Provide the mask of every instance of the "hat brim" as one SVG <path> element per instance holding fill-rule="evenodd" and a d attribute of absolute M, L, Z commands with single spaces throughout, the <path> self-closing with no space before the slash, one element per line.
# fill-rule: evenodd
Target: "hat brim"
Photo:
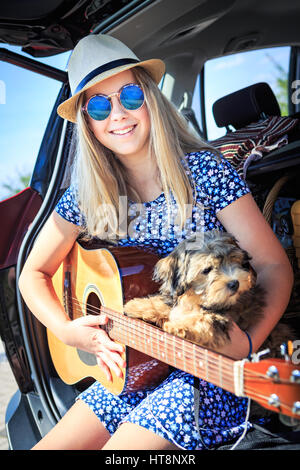
<path fill-rule="evenodd" d="M 57 112 L 61 117 L 74 123 L 76 123 L 76 112 L 77 114 L 76 105 L 77 101 L 81 93 L 82 93 L 96 84 L 121 72 L 128 70 L 137 66 L 145 68 L 150 74 L 155 82 L 158 84 L 163 76 L 165 72 L 165 65 L 163 61 L 159 59 L 149 59 L 149 60 L 138 62 L 133 64 L 129 64 L 117 67 L 104 72 L 98 75 L 89 81 L 80 91 L 75 94 L 70 98 L 66 100 L 57 107 Z"/>

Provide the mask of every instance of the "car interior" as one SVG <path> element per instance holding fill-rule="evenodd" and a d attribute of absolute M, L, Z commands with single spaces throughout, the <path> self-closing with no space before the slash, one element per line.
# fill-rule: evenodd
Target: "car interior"
<path fill-rule="evenodd" d="M 45 221 L 70 182 L 70 168 L 74 155 L 72 143 L 72 124 L 64 122 L 56 116 L 56 107 L 70 93 L 65 74 L 57 74 L 46 67 L 39 69 L 38 58 L 71 50 L 80 38 L 89 33 L 109 34 L 127 44 L 142 59 L 157 57 L 166 62 L 166 73 L 160 85 L 162 91 L 183 114 L 194 132 L 207 139 L 205 104 L 205 64 L 209 60 L 242 52 L 278 46 L 291 46 L 288 83 L 288 115 L 283 116 L 274 91 L 267 83 L 257 82 L 223 96 L 214 103 L 212 109 L 216 125 L 224 131 L 222 136 L 209 142 L 220 150 L 247 182 L 259 207 L 286 250 L 294 270 L 295 282 L 290 302 L 283 319 L 293 326 L 300 339 L 300 252 L 295 235 L 299 236 L 297 218 L 291 207 L 300 199 L 300 106 L 291 96 L 295 89 L 291 87 L 300 77 L 300 35 L 299 30 L 300 4 L 294 0 L 202 0 L 102 1 L 62 1 L 30 2 L 32 11 L 17 0 L 0 4 L 0 40 L 4 43 L 20 45 L 31 58 L 24 62 L 15 55 L 0 51 L 2 59 L 26 67 L 37 73 L 51 73 L 62 82 L 62 88 L 53 109 L 37 159 L 29 188 L 19 195 L 0 203 L 0 214 L 9 220 L 0 244 L 0 295 L 2 299 L 1 316 L 7 324 L 11 317 L 18 335 L 2 327 L 1 333 L 21 394 L 7 421 L 7 430 L 12 448 L 27 448 L 50 429 L 70 407 L 78 393 L 87 387 L 93 379 L 87 378 L 71 386 L 64 383 L 58 376 L 50 357 L 46 330 L 28 311 L 15 284 L 10 292 L 15 301 L 9 306 L 4 296 L 5 290 L 3 286 L 12 270 L 16 282 L 32 245 Z M 300 442 L 300 419 L 288 423 L 288 435 Z M 192 104 L 195 93 L 199 94 L 198 109 Z M 18 231 L 14 233 L 14 223 L 19 220 Z M 283 357 L 293 354 L 284 350 Z M 29 430 L 24 438 L 24 429 Z"/>

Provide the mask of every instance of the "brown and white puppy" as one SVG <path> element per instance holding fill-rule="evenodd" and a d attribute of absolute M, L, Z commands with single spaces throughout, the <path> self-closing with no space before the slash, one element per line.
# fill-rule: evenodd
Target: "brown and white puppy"
<path fill-rule="evenodd" d="M 158 261 L 154 270 L 154 280 L 160 283 L 159 293 L 145 298 L 138 298 L 130 300 L 123 309 L 128 316 L 139 318 L 154 324 L 171 334 L 181 337 L 210 349 L 218 349 L 230 341 L 229 332 L 234 321 L 243 330 L 247 330 L 251 325 L 255 324 L 262 314 L 262 310 L 265 304 L 265 294 L 262 288 L 256 284 L 256 274 L 250 263 L 251 259 L 246 251 L 241 249 L 233 236 L 225 232 L 213 230 L 184 241 L 178 245 L 170 255 Z M 291 338 L 292 334 L 289 328 L 283 324 L 278 324 L 262 347 L 269 347 L 273 357 L 279 354 L 280 344 Z"/>

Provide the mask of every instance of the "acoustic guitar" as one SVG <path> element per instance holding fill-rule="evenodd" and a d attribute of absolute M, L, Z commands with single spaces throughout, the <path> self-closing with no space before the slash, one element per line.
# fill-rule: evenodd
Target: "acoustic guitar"
<path fill-rule="evenodd" d="M 81 245 L 77 241 L 53 277 L 54 289 L 70 318 L 74 319 L 87 314 L 99 315 L 102 311 L 110 318 L 105 328 L 112 339 L 126 346 L 124 356 L 127 365 L 123 372 L 124 378 L 117 377 L 112 371 L 113 381 L 109 382 L 97 363 L 95 356 L 86 352 L 62 343 L 51 331 L 47 331 L 50 352 L 55 367 L 62 380 L 68 384 L 75 384 L 88 376 L 100 382 L 110 391 L 115 394 L 140 390 L 158 384 L 170 373 L 170 366 L 180 369 L 214 384 L 238 396 L 250 397 L 264 407 L 294 418 L 300 418 L 300 370 L 288 360 L 280 359 L 260 359 L 257 354 L 252 361 L 244 360 L 236 361 L 165 332 L 159 328 L 140 320 L 128 317 L 123 314 L 123 304 L 134 297 L 140 297 L 157 292 L 158 286 L 152 279 L 153 268 L 158 259 L 155 254 L 134 247 L 109 247 L 92 244 Z"/>

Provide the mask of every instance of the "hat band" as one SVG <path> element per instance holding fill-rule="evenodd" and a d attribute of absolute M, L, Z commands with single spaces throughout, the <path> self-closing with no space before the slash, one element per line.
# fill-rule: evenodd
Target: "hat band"
<path fill-rule="evenodd" d="M 74 94 L 78 93 L 86 84 L 96 76 L 108 70 L 119 67 L 123 65 L 133 64 L 139 62 L 139 60 L 128 58 L 126 59 L 120 59 L 112 61 L 102 66 L 100 66 L 92 71 L 87 75 L 83 78 L 75 90 Z"/>

